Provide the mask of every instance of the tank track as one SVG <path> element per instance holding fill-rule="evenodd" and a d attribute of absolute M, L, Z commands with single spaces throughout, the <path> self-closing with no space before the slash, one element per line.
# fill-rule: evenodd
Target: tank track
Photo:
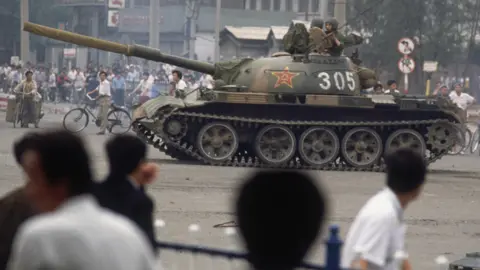
<path fill-rule="evenodd" d="M 383 159 L 376 165 L 369 167 L 355 167 L 343 162 L 333 162 L 329 164 L 321 166 L 314 166 L 302 164 L 301 159 L 297 154 L 290 162 L 281 166 L 273 166 L 262 162 L 257 158 L 239 148 L 236 154 L 230 160 L 219 163 L 211 161 L 205 158 L 196 151 L 194 145 L 183 140 L 175 141 L 161 134 L 156 134 L 138 121 L 132 123 L 134 131 L 148 141 L 148 143 L 173 158 L 184 160 L 194 160 L 210 166 L 223 166 L 253 168 L 265 168 L 288 169 L 311 170 L 338 171 L 379 172 L 386 171 L 383 163 Z M 170 119 L 175 118 L 189 123 L 196 122 L 203 122 L 215 120 L 220 121 L 228 121 L 234 128 L 243 127 L 247 125 L 271 125 L 269 124 L 283 125 L 293 129 L 300 126 L 325 126 L 333 128 L 338 128 L 359 126 L 380 128 L 387 127 L 404 126 L 413 127 L 428 126 L 441 123 L 453 123 L 445 119 L 416 120 L 408 121 L 363 121 L 359 122 L 355 121 L 290 121 L 255 118 L 247 118 L 235 116 L 226 116 L 220 115 L 177 111 L 170 114 L 167 118 Z M 429 165 L 448 154 L 448 150 L 431 151 L 426 160 Z M 426 139 L 427 149 L 431 149 Z M 426 137 L 427 133 L 422 135 Z"/>

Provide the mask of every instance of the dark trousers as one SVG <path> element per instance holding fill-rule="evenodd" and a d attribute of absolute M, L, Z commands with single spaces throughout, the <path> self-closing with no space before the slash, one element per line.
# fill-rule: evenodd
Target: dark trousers
<path fill-rule="evenodd" d="M 123 89 L 114 89 L 113 98 L 114 104 L 118 106 L 124 106 L 125 104 L 125 90 Z"/>
<path fill-rule="evenodd" d="M 22 121 L 24 125 L 28 125 L 30 123 L 35 123 L 36 119 L 36 114 L 35 101 L 30 97 L 25 97 L 23 100 L 22 117 Z"/>

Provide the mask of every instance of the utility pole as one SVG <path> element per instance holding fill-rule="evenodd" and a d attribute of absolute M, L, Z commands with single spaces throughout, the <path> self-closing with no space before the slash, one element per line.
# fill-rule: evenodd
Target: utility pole
<path fill-rule="evenodd" d="M 346 22 L 346 1 L 348 0 L 335 0 L 334 12 L 334 16 L 337 20 L 339 24 L 339 28 L 340 27 L 338 31 L 343 33 L 345 28 L 343 27 L 341 26 L 344 26 Z"/>
<path fill-rule="evenodd" d="M 160 36 L 159 29 L 159 6 L 160 0 L 151 0 L 150 3 L 149 25 L 149 46 L 153 48 L 159 49 L 159 34 Z M 151 70 L 155 69 L 156 63 L 152 61 L 150 61 L 150 68 Z"/>
<path fill-rule="evenodd" d="M 215 56 L 214 58 L 215 62 L 219 62 L 220 60 L 220 49 L 219 45 L 220 27 L 220 18 L 221 4 L 221 0 L 216 0 L 216 9 L 215 28 L 215 41 L 214 39 L 215 45 Z"/>
<path fill-rule="evenodd" d="M 29 21 L 29 0 L 21 0 L 20 4 L 21 16 L 21 30 L 20 28 L 21 34 L 21 39 L 20 43 L 21 51 L 20 58 L 24 64 L 28 62 L 30 58 L 30 42 L 29 38 L 30 36 L 28 32 L 24 31 L 23 32 L 23 28 L 24 22 Z"/>
<path fill-rule="evenodd" d="M 320 0 L 320 15 L 323 20 L 329 19 L 328 18 L 328 8 L 329 0 Z"/>
<path fill-rule="evenodd" d="M 198 18 L 198 15 L 200 6 L 197 0 L 188 0 L 186 3 L 186 17 L 185 38 L 186 36 L 185 43 L 185 49 L 188 49 L 188 55 L 189 59 L 194 59 L 195 53 L 196 26 L 196 22 Z"/>

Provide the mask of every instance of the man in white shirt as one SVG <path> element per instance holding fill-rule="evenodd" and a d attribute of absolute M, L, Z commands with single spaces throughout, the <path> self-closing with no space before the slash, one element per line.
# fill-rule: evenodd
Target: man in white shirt
<path fill-rule="evenodd" d="M 101 121 L 100 132 L 97 133 L 97 135 L 104 135 L 108 124 L 108 113 L 111 103 L 111 87 L 110 82 L 106 79 L 107 75 L 106 71 L 100 71 L 100 82 L 98 88 L 98 97 L 99 109 L 97 117 L 97 120 Z"/>
<path fill-rule="evenodd" d="M 419 196 L 425 183 L 426 165 L 423 156 L 408 148 L 402 148 L 386 156 L 385 162 L 387 167 L 387 176 L 386 187 L 368 200 L 357 215 L 349 230 L 344 245 L 341 264 L 342 268 L 366 270 L 371 269 L 394 269 L 411 270 L 410 265 L 407 258 L 395 258 L 397 253 L 405 253 L 404 241 L 406 229 L 403 219 L 403 213 L 408 204 Z"/>
<path fill-rule="evenodd" d="M 132 222 L 122 217 L 100 207 L 91 194 L 94 183 L 88 154 L 82 141 L 78 136 L 62 130 L 38 134 L 21 157 L 22 166 L 27 178 L 26 193 L 35 208 L 41 213 L 25 222 L 20 228 L 15 238 L 8 269 L 18 270 L 58 269 L 81 270 L 104 269 L 129 270 L 135 269 L 148 270 L 158 269 L 153 254 L 144 235 Z"/>
<path fill-rule="evenodd" d="M 469 94 L 463 92 L 462 84 L 458 83 L 457 82 L 454 86 L 454 91 L 452 91 L 449 95 L 449 96 L 453 103 L 457 105 L 462 111 L 462 115 L 461 116 L 465 122 L 467 119 L 467 108 L 477 101 Z"/>
<path fill-rule="evenodd" d="M 397 88 L 397 82 L 394 80 L 390 80 L 387 82 L 388 90 L 387 88 L 384 92 L 384 94 L 389 94 L 396 95 L 400 94 L 400 92 Z"/>
<path fill-rule="evenodd" d="M 175 84 L 175 91 L 176 95 L 179 94 L 185 101 L 192 102 L 197 100 L 197 92 L 187 95 L 188 91 L 186 82 L 182 79 L 183 75 L 181 71 L 177 70 L 173 70 L 172 73 L 172 79 Z"/>

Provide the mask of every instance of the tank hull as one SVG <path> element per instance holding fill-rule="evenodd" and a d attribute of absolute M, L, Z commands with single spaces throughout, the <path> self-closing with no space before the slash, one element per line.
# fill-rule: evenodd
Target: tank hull
<path fill-rule="evenodd" d="M 379 104 L 372 108 L 325 106 L 313 106 L 302 104 L 250 104 L 219 102 L 211 102 L 198 106 L 179 108 L 149 119 L 141 119 L 134 122 L 134 130 L 151 144 L 172 157 L 180 160 L 197 161 L 208 165 L 221 166 L 296 169 L 362 171 L 384 171 L 383 157 L 388 151 L 400 147 L 412 147 L 422 152 L 429 164 L 443 157 L 453 145 L 461 139 L 458 135 L 461 131 L 459 120 L 455 113 L 424 102 L 414 108 L 397 104 Z"/>

